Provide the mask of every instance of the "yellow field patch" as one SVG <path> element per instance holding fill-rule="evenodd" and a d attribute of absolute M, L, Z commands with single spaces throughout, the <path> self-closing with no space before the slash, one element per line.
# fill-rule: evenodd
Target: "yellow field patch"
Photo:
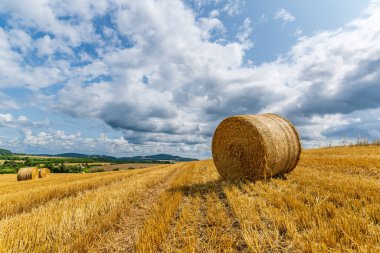
<path fill-rule="evenodd" d="M 64 163 L 65 166 L 82 166 L 86 165 L 91 166 L 104 166 L 109 165 L 112 163 L 100 162 L 95 162 L 91 163 Z"/>
<path fill-rule="evenodd" d="M 111 171 L 115 169 L 121 170 L 134 169 L 148 168 L 149 167 L 157 166 L 157 164 L 147 163 L 126 163 L 122 164 L 111 164 L 93 167 L 93 168 L 90 170 L 95 171 L 99 169 L 103 169 L 106 171 Z"/>

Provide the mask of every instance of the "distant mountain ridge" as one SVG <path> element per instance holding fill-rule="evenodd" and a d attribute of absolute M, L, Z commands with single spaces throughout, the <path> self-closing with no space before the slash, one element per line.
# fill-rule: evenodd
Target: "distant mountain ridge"
<path fill-rule="evenodd" d="M 99 159 L 107 161 L 121 161 L 132 162 L 130 161 L 137 162 L 143 162 L 162 161 L 195 161 L 199 159 L 188 158 L 166 154 L 160 154 L 145 156 L 120 157 L 120 158 L 115 157 L 111 156 L 99 155 L 89 155 L 78 153 L 64 153 L 55 155 L 53 155 L 58 157 L 77 158 L 92 158 Z"/>
<path fill-rule="evenodd" d="M 0 149 L 0 155 L 11 155 L 12 153 L 12 152 L 6 149 Z"/>
<path fill-rule="evenodd" d="M 95 159 L 99 161 L 116 162 L 144 162 L 165 161 L 183 162 L 188 161 L 197 161 L 198 159 L 189 158 L 177 156 L 166 154 L 160 154 L 145 156 L 118 157 L 109 156 L 103 155 L 88 155 L 80 153 L 63 153 L 54 155 L 48 154 L 44 154 L 34 155 L 36 156 L 59 157 L 69 158 L 90 159 Z M 10 155 L 14 154 L 10 151 L 5 149 L 0 149 L 0 155 Z"/>

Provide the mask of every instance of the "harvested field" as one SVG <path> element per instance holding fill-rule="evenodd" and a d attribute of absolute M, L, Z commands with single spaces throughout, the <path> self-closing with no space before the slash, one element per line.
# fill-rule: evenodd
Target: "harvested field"
<path fill-rule="evenodd" d="M 31 158 L 44 159 L 59 158 L 63 158 L 65 157 L 53 156 L 47 156 L 31 155 L 14 155 L 14 157 L 25 159 L 23 158 Z"/>
<path fill-rule="evenodd" d="M 42 180 L 16 182 L 16 175 L 0 175 L 0 252 L 380 252 L 380 147 L 349 147 L 345 148 L 332 148 L 303 151 L 300 161 L 294 170 L 283 177 L 253 183 L 240 181 L 232 182 L 222 181 L 211 160 L 170 165 L 161 165 L 137 170 L 84 174 L 54 174 Z"/>
<path fill-rule="evenodd" d="M 7 161 L 11 161 L 12 163 L 16 163 L 23 164 L 26 162 L 22 160 L 0 160 L 0 165 L 2 165 Z"/>
<path fill-rule="evenodd" d="M 95 162 L 91 163 L 64 163 L 65 166 L 81 166 L 85 165 L 92 166 L 102 166 L 109 165 L 112 163 L 104 162 Z"/>
<path fill-rule="evenodd" d="M 157 166 L 157 164 L 147 163 L 127 163 L 125 164 L 117 164 L 109 165 L 97 166 L 90 169 L 90 171 L 95 171 L 99 169 L 104 169 L 104 171 L 111 171 L 115 169 L 123 170 L 134 169 L 148 168 L 150 167 Z"/>

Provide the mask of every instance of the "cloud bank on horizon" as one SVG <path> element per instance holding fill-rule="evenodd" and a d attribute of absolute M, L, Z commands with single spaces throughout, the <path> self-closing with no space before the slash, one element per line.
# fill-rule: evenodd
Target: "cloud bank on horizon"
<path fill-rule="evenodd" d="M 224 117 L 237 114 L 250 114 L 272 112 L 288 117 L 298 127 L 305 147 L 320 146 L 359 138 L 380 139 L 380 1 L 369 1 L 360 14 L 336 28 L 305 31 L 296 14 L 282 6 L 272 6 L 273 11 L 256 16 L 248 16 L 249 6 L 244 0 L 203 0 L 191 1 L 169 0 L 158 1 L 148 0 L 135 1 L 121 0 L 78 1 L 32 0 L 2 0 L 0 4 L 0 146 L 20 152 L 47 153 L 70 151 L 119 155 L 148 154 L 161 152 L 199 157 L 210 156 L 210 142 L 214 128 Z M 270 42 L 259 30 L 276 26 L 280 29 L 268 39 L 278 40 L 290 45 L 270 60 L 255 58 L 256 49 Z"/>

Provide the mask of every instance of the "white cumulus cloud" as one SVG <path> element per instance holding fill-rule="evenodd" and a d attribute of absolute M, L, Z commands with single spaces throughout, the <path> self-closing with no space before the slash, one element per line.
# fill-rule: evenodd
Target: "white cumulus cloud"
<path fill-rule="evenodd" d="M 276 19 L 280 19 L 281 20 L 285 23 L 293 22 L 295 19 L 295 17 L 288 11 L 284 9 L 279 9 L 275 14 L 274 18 Z"/>

